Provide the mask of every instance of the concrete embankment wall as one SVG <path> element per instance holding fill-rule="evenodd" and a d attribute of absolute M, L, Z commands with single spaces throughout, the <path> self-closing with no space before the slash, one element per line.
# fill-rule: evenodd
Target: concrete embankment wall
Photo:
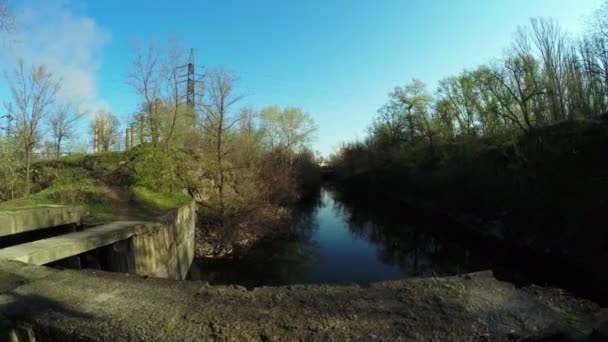
<path fill-rule="evenodd" d="M 195 232 L 196 206 L 195 201 L 173 210 L 164 216 L 157 223 L 144 223 L 149 226 L 145 233 L 133 236 L 126 240 L 103 248 L 101 254 L 106 258 L 105 262 L 109 271 L 129 273 L 139 275 L 180 280 L 185 278 L 193 260 L 195 247 Z"/>

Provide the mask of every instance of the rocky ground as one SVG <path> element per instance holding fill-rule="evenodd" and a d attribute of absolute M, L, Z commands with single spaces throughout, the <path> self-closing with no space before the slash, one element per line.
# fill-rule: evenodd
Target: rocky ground
<path fill-rule="evenodd" d="M 443 278 L 428 278 L 377 283 L 365 288 L 354 285 L 307 285 L 257 288 L 250 290 L 236 286 L 210 286 L 202 282 L 173 281 L 91 271 L 52 270 L 27 267 L 25 272 L 16 263 L 0 267 L 31 281 L 0 295 L 0 313 L 4 318 L 5 326 L 13 325 L 24 341 L 34 336 L 37 341 L 148 341 L 152 340 L 215 341 L 343 341 L 348 340 L 375 341 L 452 341 L 585 340 L 606 335 L 607 312 L 590 302 L 575 298 L 562 291 L 537 287 L 518 289 L 507 283 L 497 281 L 490 272 Z"/>

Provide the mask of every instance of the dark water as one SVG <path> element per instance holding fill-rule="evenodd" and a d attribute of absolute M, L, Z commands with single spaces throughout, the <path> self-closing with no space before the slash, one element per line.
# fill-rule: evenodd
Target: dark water
<path fill-rule="evenodd" d="M 433 275 L 450 275 L 493 268 L 492 262 L 481 253 L 477 254 L 467 245 L 422 227 L 405 212 L 400 212 L 398 208 L 383 208 L 379 206 L 345 201 L 339 192 L 327 188 L 321 190 L 317 197 L 301 205 L 289 229 L 288 238 L 263 243 L 257 246 L 245 257 L 231 261 L 194 264 L 189 278 L 206 280 L 213 284 L 237 284 L 245 286 L 278 285 L 298 283 L 347 283 L 352 282 L 364 285 L 378 281 Z"/>

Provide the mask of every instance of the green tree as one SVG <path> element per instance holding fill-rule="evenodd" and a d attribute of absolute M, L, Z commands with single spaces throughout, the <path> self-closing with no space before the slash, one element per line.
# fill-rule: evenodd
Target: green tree
<path fill-rule="evenodd" d="M 303 149 L 313 138 L 318 128 L 310 115 L 299 108 L 295 107 L 289 107 L 282 110 L 277 106 L 272 106 L 262 109 L 260 115 L 261 123 L 270 148 L 272 149 L 279 148 L 285 153 L 285 166 L 291 171 L 295 154 Z"/>
<path fill-rule="evenodd" d="M 477 110 L 479 105 L 474 92 L 475 81 L 473 75 L 468 72 L 463 72 L 461 75 L 447 78 L 440 81 L 439 90 L 440 95 L 451 102 L 458 124 L 459 133 L 464 135 L 471 136 L 476 135 Z"/>
<path fill-rule="evenodd" d="M 426 85 L 421 81 L 417 79 L 414 79 L 403 87 L 396 87 L 393 92 L 389 94 L 389 105 L 397 107 L 401 113 L 402 120 L 404 120 L 407 126 L 408 138 L 412 143 L 418 134 L 418 133 L 422 131 L 421 118 L 427 115 L 429 106 L 433 100 L 432 96 L 426 89 Z"/>
<path fill-rule="evenodd" d="M 138 94 L 141 98 L 141 112 L 152 143 L 155 145 L 160 141 L 160 112 L 158 107 L 160 94 L 160 66 L 158 49 L 156 44 L 150 43 L 146 49 L 139 44 L 134 47 L 134 54 L 131 71 L 127 77 L 127 84 L 131 86 Z"/>
<path fill-rule="evenodd" d="M 0 138 L 0 158 L 3 162 L 0 165 L 0 179 L 3 179 L 0 183 L 0 201 L 14 199 L 19 192 L 19 186 L 22 176 L 18 170 L 23 166 L 23 159 L 21 155 L 23 150 L 18 139 L 10 135 Z"/>

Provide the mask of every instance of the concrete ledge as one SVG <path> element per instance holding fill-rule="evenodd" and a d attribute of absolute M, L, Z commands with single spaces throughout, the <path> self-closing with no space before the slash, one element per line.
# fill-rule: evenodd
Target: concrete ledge
<path fill-rule="evenodd" d="M 47 267 L 32 265 L 27 264 L 19 261 L 9 260 L 0 261 L 0 272 L 5 272 L 20 277 L 29 281 L 33 281 L 45 278 L 58 272 L 60 272 L 60 270 Z"/>
<path fill-rule="evenodd" d="M 113 271 L 173 279 L 185 279 L 194 257 L 194 235 L 196 216 L 196 205 L 193 201 L 188 204 L 172 210 L 157 222 L 148 222 L 132 221 L 116 222 L 75 232 L 0 249 L 0 260 L 13 260 L 35 265 L 43 265 L 100 248 L 109 264 L 105 269 Z M 36 215 L 48 213 L 42 207 L 9 211 L 5 215 L 14 218 L 32 211 Z M 79 218 L 77 207 L 50 207 L 49 209 L 62 209 L 64 214 L 74 219 Z"/>
<path fill-rule="evenodd" d="M 79 254 L 124 240 L 136 235 L 150 233 L 159 227 L 151 223 L 132 221 L 126 221 L 124 222 L 114 222 L 110 224 L 90 228 L 86 230 L 9 247 L 0 250 L 0 260 L 14 260 L 35 265 L 42 265 Z"/>
<path fill-rule="evenodd" d="M 28 207 L 10 209 L 6 209 L 0 210 L 0 237 L 31 231 L 75 223 L 80 223 L 83 216 L 87 214 L 87 209 L 82 206 L 71 206 L 48 205 L 44 206 Z"/>
<path fill-rule="evenodd" d="M 210 340 L 233 341 L 343 341 L 350 340 L 371 341 L 497 341 L 534 340 L 560 336 L 576 340 L 592 334 L 592 324 L 600 308 L 591 303 L 570 296 L 566 306 L 560 306 L 563 301 L 551 299 L 551 291 L 539 293 L 550 305 L 508 283 L 498 281 L 486 273 L 464 277 L 426 278 L 378 283 L 368 288 L 352 285 L 303 285 L 257 288 L 250 290 L 236 286 L 210 286 L 206 283 L 175 281 L 101 272 L 63 270 L 0 295 L 0 314 L 17 329 L 31 328 L 37 340 L 86 341 L 203 341 Z"/>

